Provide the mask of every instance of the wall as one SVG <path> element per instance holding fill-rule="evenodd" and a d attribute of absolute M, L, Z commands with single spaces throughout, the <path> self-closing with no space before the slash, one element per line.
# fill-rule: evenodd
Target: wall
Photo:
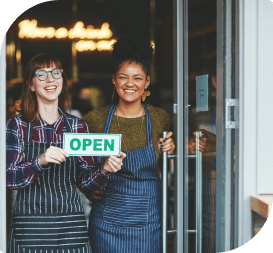
<path fill-rule="evenodd" d="M 273 98 L 272 100 L 273 88 L 272 74 L 273 67 L 272 63 L 273 55 L 273 35 L 272 31 L 273 21 L 273 3 L 269 0 L 240 0 L 240 64 L 240 85 L 239 113 L 240 121 L 240 171 L 239 194 L 239 246 L 252 239 L 251 209 L 250 211 L 250 196 L 258 194 L 273 193 L 273 185 L 272 181 L 273 177 L 273 135 L 270 128 L 273 124 L 273 116 L 271 111 L 273 107 Z"/>
<path fill-rule="evenodd" d="M 273 133 L 272 129 L 273 125 L 273 101 L 272 97 L 273 91 L 273 2 L 269 0 L 258 0 L 258 9 L 257 13 L 258 17 L 257 32 L 258 37 L 257 40 L 257 51 L 258 49 L 257 63 L 257 139 L 257 194 L 273 194 L 273 140 Z"/>

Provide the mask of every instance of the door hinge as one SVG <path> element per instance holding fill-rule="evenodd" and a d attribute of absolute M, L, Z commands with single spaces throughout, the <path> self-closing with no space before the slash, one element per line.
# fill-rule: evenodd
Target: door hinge
<path fill-rule="evenodd" d="M 239 124 L 238 119 L 238 99 L 226 99 L 226 128 L 229 129 L 233 129 L 238 128 Z"/>

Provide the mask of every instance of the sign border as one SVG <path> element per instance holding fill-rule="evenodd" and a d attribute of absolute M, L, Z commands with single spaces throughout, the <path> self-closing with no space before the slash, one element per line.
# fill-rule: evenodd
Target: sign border
<path fill-rule="evenodd" d="M 63 149 L 65 146 L 65 134 L 76 135 L 97 135 L 118 136 L 119 138 L 119 154 L 117 155 L 112 155 L 115 156 L 120 156 L 121 146 L 120 147 L 121 143 L 121 134 L 109 134 L 101 133 L 103 134 L 97 133 L 73 133 L 65 132 L 63 135 Z M 76 154 L 69 154 L 69 156 L 98 156 L 98 155 L 92 155 L 80 154 L 74 155 Z M 103 156 L 107 157 L 110 155 L 100 155 L 99 156 Z"/>

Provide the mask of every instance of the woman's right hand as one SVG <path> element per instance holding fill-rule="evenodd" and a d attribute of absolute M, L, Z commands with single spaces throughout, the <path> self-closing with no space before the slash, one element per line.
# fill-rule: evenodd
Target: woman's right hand
<path fill-rule="evenodd" d="M 121 155 L 117 157 L 113 156 L 109 156 L 105 161 L 103 168 L 103 172 L 104 174 L 114 172 L 116 172 L 121 169 L 122 164 L 123 165 L 122 161 L 126 156 L 126 154 L 125 153 L 121 151 L 120 154 Z"/>
<path fill-rule="evenodd" d="M 67 159 L 65 158 L 70 156 L 68 154 L 68 153 L 62 149 L 58 147 L 52 146 L 50 146 L 44 153 L 40 155 L 39 160 L 40 165 L 43 167 L 48 165 L 48 163 L 54 163 L 59 164 Z"/>

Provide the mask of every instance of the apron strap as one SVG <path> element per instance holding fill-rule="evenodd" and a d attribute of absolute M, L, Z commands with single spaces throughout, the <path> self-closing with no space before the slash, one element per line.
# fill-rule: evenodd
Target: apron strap
<path fill-rule="evenodd" d="M 26 134 L 27 142 L 32 142 L 33 132 L 33 120 L 31 123 L 30 121 L 27 125 L 27 129 Z"/>
<path fill-rule="evenodd" d="M 149 111 L 147 107 L 143 102 L 142 105 L 144 107 L 146 115 L 146 130 L 147 140 L 147 144 L 150 145 L 148 146 L 153 145 L 152 134 L 152 127 L 150 115 Z"/>
<path fill-rule="evenodd" d="M 110 128 L 112 121 L 113 116 L 116 109 L 117 104 L 115 103 L 113 104 L 112 104 L 109 110 L 108 115 L 106 120 L 104 129 L 104 133 L 109 133 L 110 129 Z"/>
<path fill-rule="evenodd" d="M 112 120 L 117 104 L 115 103 L 113 103 L 110 108 L 107 116 L 105 124 L 104 130 L 103 134 L 104 133 L 108 134 L 110 130 L 110 125 L 111 127 Z M 96 165 L 98 165 L 104 162 L 106 158 L 105 156 L 98 156 L 97 159 Z"/>
<path fill-rule="evenodd" d="M 63 113 L 64 120 L 66 128 L 67 128 L 67 132 L 71 132 L 72 133 L 73 132 L 72 127 L 66 115 Z"/>

